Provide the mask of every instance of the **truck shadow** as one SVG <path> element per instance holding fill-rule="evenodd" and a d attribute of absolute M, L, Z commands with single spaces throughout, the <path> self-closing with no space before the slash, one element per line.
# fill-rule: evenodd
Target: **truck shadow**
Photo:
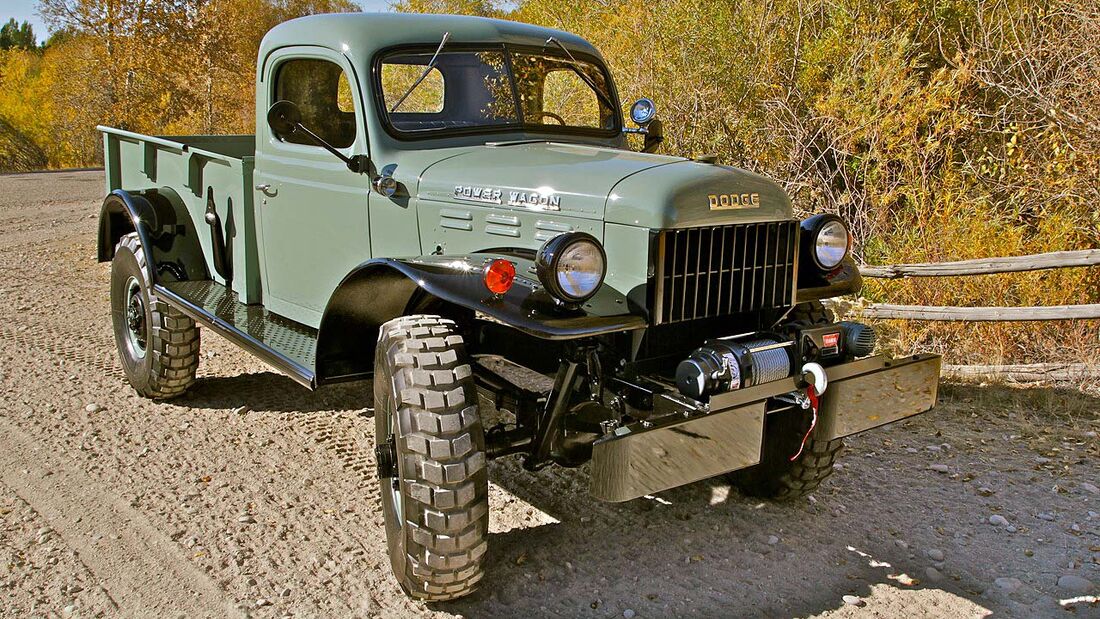
<path fill-rule="evenodd" d="M 929 414 L 851 438 L 840 470 L 809 499 L 781 505 L 746 497 L 716 478 L 622 504 L 601 503 L 589 497 L 587 467 L 526 472 L 516 456 L 491 462 L 490 549 L 484 582 L 477 593 L 456 602 L 432 605 L 434 609 L 472 616 L 574 616 L 591 613 L 619 617 L 628 608 L 640 616 L 807 616 L 845 607 L 844 595 L 869 599 L 873 610 L 885 616 L 1062 616 L 1056 582 L 1061 573 L 1076 573 L 1098 583 L 1088 536 L 1069 527 L 1079 521 L 1086 532 L 1097 525 L 1082 502 L 1095 499 L 1080 491 L 1078 482 L 1100 478 L 1100 441 L 1086 433 L 1100 431 L 1100 399 L 1072 389 L 943 385 L 940 407 Z M 263 372 L 201 379 L 179 404 L 225 410 L 246 404 L 255 412 L 293 413 L 363 411 L 371 404 L 370 384 L 334 385 L 312 393 L 277 373 Z M 1002 513 L 1019 531 L 1011 533 L 987 523 L 989 515 Z M 1017 578 L 1023 585 L 1011 592 L 993 584 L 997 578 Z M 935 463 L 949 466 L 947 475 L 928 468 Z M 1057 514 L 1054 522 L 1036 517 L 1042 511 Z M 1067 556 L 1080 567 L 1066 569 Z"/>
<path fill-rule="evenodd" d="M 274 412 L 278 413 L 347 412 L 372 408 L 373 401 L 369 382 L 339 384 L 322 387 L 316 391 L 310 391 L 284 375 L 268 371 L 230 376 L 212 376 L 200 377 L 188 391 L 173 403 L 198 408 L 231 410 L 244 405 L 254 412 Z"/>
<path fill-rule="evenodd" d="M 743 496 L 716 478 L 622 504 L 599 503 L 587 495 L 587 469 L 526 473 L 514 457 L 493 462 L 491 477 L 515 512 L 534 511 L 532 518 L 491 516 L 491 547 L 485 580 L 477 594 L 438 608 L 471 616 L 574 616 L 595 609 L 600 616 L 620 616 L 628 608 L 640 616 L 806 616 L 846 607 L 845 595 L 871 599 L 872 607 L 885 616 L 1049 616 L 1062 613 L 1056 582 L 1067 556 L 1078 558 L 1079 574 L 1094 581 L 1100 572 L 1090 565 L 1089 536 L 1069 530 L 1069 522 L 1049 522 L 1034 515 L 1044 510 L 1083 522 L 1089 497 L 1075 483 L 1100 477 L 1096 436 L 1079 444 L 1070 476 L 1060 467 L 1036 468 L 1045 435 L 1065 453 L 1064 435 L 1100 430 L 1100 400 L 1075 390 L 946 385 L 936 412 L 851 438 L 840 470 L 808 500 L 778 505 Z M 986 522 L 991 513 L 1002 513 L 1019 528 L 1013 534 Z M 1013 591 L 992 584 L 999 577 L 1019 579 L 1023 585 Z M 947 475 L 928 468 L 939 461 L 952 468 Z M 1061 484 L 1067 490 L 1051 494 L 1051 483 Z M 989 485 L 992 497 L 977 491 Z"/>

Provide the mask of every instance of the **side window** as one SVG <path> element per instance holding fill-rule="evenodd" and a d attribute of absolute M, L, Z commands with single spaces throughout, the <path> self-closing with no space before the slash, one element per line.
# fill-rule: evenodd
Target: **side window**
<path fill-rule="evenodd" d="M 356 116 L 350 83 L 340 66 L 328 61 L 316 59 L 292 59 L 281 64 L 276 72 L 274 101 L 287 100 L 295 103 L 301 109 L 303 125 L 337 148 L 345 148 L 353 144 L 356 136 Z M 305 135 L 290 134 L 284 141 L 299 144 L 314 145 Z"/>

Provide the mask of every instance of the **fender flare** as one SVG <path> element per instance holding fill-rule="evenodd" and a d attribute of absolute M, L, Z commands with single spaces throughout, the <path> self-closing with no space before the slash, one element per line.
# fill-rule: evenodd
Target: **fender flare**
<path fill-rule="evenodd" d="M 156 230 L 156 212 L 151 203 L 142 196 L 133 194 L 117 188 L 105 198 L 100 212 L 97 247 L 97 262 L 110 262 L 114 257 L 115 248 L 122 236 L 131 232 L 136 232 L 142 247 L 149 251 L 152 247 L 150 230 Z M 156 272 L 153 260 L 146 260 L 147 279 L 151 284 L 156 282 Z"/>
<path fill-rule="evenodd" d="M 563 308 L 536 281 L 533 260 L 520 254 L 475 253 L 461 256 L 426 256 L 405 259 L 379 258 L 362 263 L 344 278 L 331 297 L 323 314 L 319 328 L 316 353 L 318 382 L 334 382 L 346 377 L 360 376 L 371 371 L 379 327 L 387 321 L 414 311 L 418 303 L 425 298 L 437 299 L 455 308 L 513 328 L 523 333 L 540 339 L 563 340 L 591 337 L 644 328 L 647 324 L 645 310 L 631 303 L 625 295 L 606 285 L 579 308 Z M 495 296 L 484 287 L 484 267 L 499 257 L 515 263 L 517 275 L 512 288 L 502 296 Z"/>
<path fill-rule="evenodd" d="M 108 262 L 113 259 L 115 248 L 123 235 L 136 231 L 143 248 L 148 252 L 147 275 L 150 283 L 158 283 L 163 272 L 175 280 L 209 279 L 209 271 L 196 228 L 182 199 L 170 187 L 139 192 L 130 192 L 120 189 L 112 191 L 104 200 L 100 213 L 97 246 L 97 258 L 99 262 Z"/>

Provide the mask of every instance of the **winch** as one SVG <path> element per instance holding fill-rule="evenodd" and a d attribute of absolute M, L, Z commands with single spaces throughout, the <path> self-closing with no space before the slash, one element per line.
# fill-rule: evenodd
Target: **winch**
<path fill-rule="evenodd" d="M 875 333 L 871 327 L 855 322 L 842 322 L 837 324 L 803 329 L 791 333 L 786 337 L 774 333 L 762 332 L 709 340 L 678 364 L 675 383 L 682 394 L 697 400 L 705 399 L 713 395 L 786 378 L 805 363 L 856 358 L 871 355 L 875 345 Z"/>
<path fill-rule="evenodd" d="M 790 349 L 794 342 L 782 340 L 777 336 L 761 334 L 753 334 L 733 338 L 710 340 L 696 350 L 677 366 L 676 383 L 681 393 L 694 399 L 700 399 L 716 394 L 781 379 L 791 375 L 792 362 Z"/>

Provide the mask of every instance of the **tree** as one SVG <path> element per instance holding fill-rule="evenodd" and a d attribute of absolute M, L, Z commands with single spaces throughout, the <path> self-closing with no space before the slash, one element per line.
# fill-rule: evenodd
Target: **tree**
<path fill-rule="evenodd" d="M 0 49 L 33 49 L 37 47 L 37 40 L 30 23 L 25 21 L 21 24 L 17 23 L 15 19 L 11 18 L 7 23 L 0 27 Z"/>

